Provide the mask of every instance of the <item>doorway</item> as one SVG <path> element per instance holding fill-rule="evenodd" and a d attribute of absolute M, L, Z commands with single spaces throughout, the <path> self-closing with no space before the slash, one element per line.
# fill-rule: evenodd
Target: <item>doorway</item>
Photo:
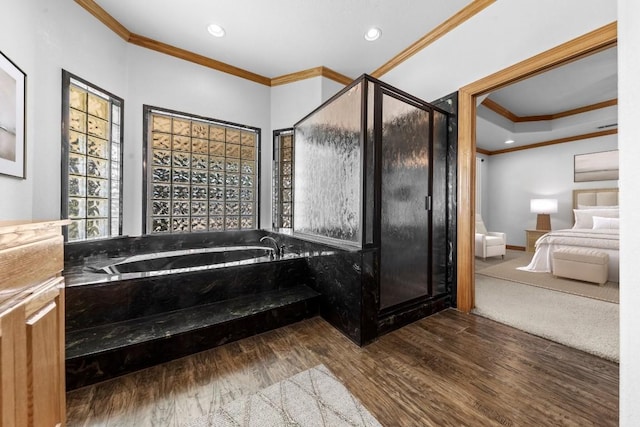
<path fill-rule="evenodd" d="M 475 304 L 474 229 L 475 207 L 475 164 L 476 142 L 475 138 L 476 120 L 476 98 L 482 95 L 585 56 L 613 46 L 617 43 L 617 23 L 612 23 L 484 78 L 461 88 L 459 92 L 459 130 L 458 153 L 458 193 L 457 296 L 457 308 L 464 312 L 470 312 Z"/>

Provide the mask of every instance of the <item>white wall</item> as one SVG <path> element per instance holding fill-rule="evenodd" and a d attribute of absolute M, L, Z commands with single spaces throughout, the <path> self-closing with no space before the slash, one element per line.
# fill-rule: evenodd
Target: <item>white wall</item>
<path fill-rule="evenodd" d="M 621 214 L 620 280 L 621 284 L 620 307 L 620 351 L 621 355 L 620 370 L 620 426 L 625 427 L 637 426 L 640 415 L 640 344 L 638 308 L 640 304 L 640 286 L 638 286 L 638 274 L 637 263 L 640 256 L 640 218 L 638 214 L 640 207 L 637 185 L 640 181 L 640 169 L 637 164 L 640 157 L 640 119 L 640 79 L 640 56 L 636 53 L 640 42 L 640 27 L 636 19 L 640 16 L 640 2 L 629 0 L 619 0 L 618 44 L 619 72 L 619 145 L 622 155 L 620 160 Z"/>
<path fill-rule="evenodd" d="M 62 68 L 106 90 L 126 99 L 126 43 L 104 25 L 97 25 L 97 21 L 83 9 L 73 2 L 67 1 L 53 3 L 42 0 L 28 0 L 35 8 L 34 20 L 29 27 L 22 31 L 32 31 L 36 28 L 36 69 L 33 76 L 31 88 L 35 94 L 35 98 L 28 108 L 33 113 L 36 124 L 29 148 L 36 152 L 33 170 L 33 217 L 37 219 L 60 218 L 61 180 L 60 160 L 61 154 L 61 112 Z M 12 0 L 12 3 L 20 3 L 20 0 Z"/>
<path fill-rule="evenodd" d="M 573 226 L 572 197 L 572 189 L 589 188 L 618 187 L 618 181 L 574 182 L 574 155 L 617 149 L 617 135 L 600 137 L 495 155 L 487 156 L 483 187 L 483 216 L 485 223 L 490 230 L 506 232 L 508 245 L 526 246 L 525 229 L 535 229 L 537 215 L 530 212 L 530 198 L 551 198 L 558 199 L 558 212 L 551 215 L 552 229 L 565 229 Z"/>
<path fill-rule="evenodd" d="M 297 122 L 346 86 L 321 76 L 312 78 L 298 81 L 285 85 L 279 85 L 271 88 L 271 124 L 273 130 L 292 127 Z"/>
<path fill-rule="evenodd" d="M 330 98 L 346 86 L 333 80 L 325 78 L 322 78 L 322 86 L 321 101 L 324 102 Z"/>
<path fill-rule="evenodd" d="M 292 127 L 297 122 L 320 105 L 322 102 L 322 85 L 324 78 L 319 76 L 313 78 L 297 81 L 289 84 L 274 86 L 271 90 L 271 124 L 273 130 Z"/>
<path fill-rule="evenodd" d="M 12 200 L 0 208 L 0 219 L 58 218 L 60 214 L 60 172 L 61 73 L 64 69 L 124 99 L 124 114 L 123 234 L 136 235 L 142 233 L 142 105 L 147 104 L 261 128 L 261 226 L 268 227 L 271 222 L 271 186 L 272 130 L 291 126 L 344 86 L 322 76 L 271 88 L 127 43 L 73 1 L 56 2 L 55 7 L 43 0 L 10 0 L 11 17 L 0 28 L 1 50 L 27 73 L 27 180 L 0 176 L 0 192 L 5 200 Z"/>
<path fill-rule="evenodd" d="M 33 88 L 32 81 L 36 68 L 35 62 L 36 38 L 33 30 L 33 4 L 29 2 L 17 1 L 11 5 L 11 19 L 3 18 L 0 27 L 0 51 L 17 65 L 27 76 L 27 98 L 26 127 L 25 131 L 27 143 L 27 150 L 25 159 L 26 169 L 26 179 L 20 179 L 0 174 L 0 196 L 3 204 L 0 210 L 0 220 L 32 218 L 33 164 L 35 151 L 32 146 L 34 138 L 35 120 L 32 106 L 37 99 Z"/>
<path fill-rule="evenodd" d="M 27 181 L 0 176 L 0 195 L 14 203 L 4 203 L 0 209 L 0 219 L 50 219 L 60 217 L 61 95 L 62 68 L 124 99 L 124 120 L 123 233 L 135 235 L 141 233 L 142 215 L 142 107 L 144 103 L 261 128 L 263 176 L 270 176 L 271 142 L 270 111 L 270 88 L 256 83 L 126 43 L 73 1 L 56 2 L 55 7 L 45 0 L 9 0 L 11 15 L 0 27 L 0 49 L 19 65 L 28 75 L 27 88 Z M 262 205 L 261 224 L 270 224 L 270 185 L 263 185 L 261 189 Z M 321 99 L 319 82 L 317 99 Z"/>
<path fill-rule="evenodd" d="M 270 108 L 270 88 L 266 86 L 133 45 L 127 45 L 128 89 L 125 99 L 124 158 L 124 216 L 123 233 L 135 235 L 142 233 L 142 200 L 143 104 L 149 105 L 261 128 L 261 161 L 262 171 L 260 220 L 264 227 L 271 223 L 270 205 L 271 141 Z"/>

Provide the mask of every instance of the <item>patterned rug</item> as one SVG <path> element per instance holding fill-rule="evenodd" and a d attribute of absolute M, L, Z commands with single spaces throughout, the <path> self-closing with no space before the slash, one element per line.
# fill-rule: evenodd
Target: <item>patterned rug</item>
<path fill-rule="evenodd" d="M 291 427 L 295 426 L 306 427 L 382 427 L 367 410 L 324 365 L 319 365 L 266 388 L 252 395 L 231 402 L 212 413 L 195 419 L 184 425 L 186 427 L 246 427 L 252 426 L 269 427 Z"/>

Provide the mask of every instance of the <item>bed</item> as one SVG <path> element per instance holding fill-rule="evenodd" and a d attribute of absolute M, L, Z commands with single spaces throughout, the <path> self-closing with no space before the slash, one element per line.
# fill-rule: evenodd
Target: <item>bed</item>
<path fill-rule="evenodd" d="M 552 231 L 542 236 L 537 240 L 535 253 L 529 265 L 518 269 L 534 272 L 552 272 L 552 254 L 554 250 L 569 247 L 583 247 L 598 250 L 609 254 L 608 281 L 619 282 L 619 241 L 618 188 L 604 188 L 602 189 L 582 189 L 573 191 L 573 202 L 574 226 L 570 229 Z"/>

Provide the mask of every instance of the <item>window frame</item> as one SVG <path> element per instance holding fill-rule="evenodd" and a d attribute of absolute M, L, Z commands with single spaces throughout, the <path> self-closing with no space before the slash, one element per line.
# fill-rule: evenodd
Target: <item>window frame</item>
<path fill-rule="evenodd" d="M 273 131 L 272 185 L 272 228 L 279 230 L 293 230 L 294 206 L 294 194 L 295 182 L 294 178 L 295 156 L 295 135 L 294 128 L 284 128 Z M 289 174 L 283 174 L 282 167 L 283 162 L 282 155 L 283 148 L 282 145 L 282 138 L 286 136 L 291 136 L 291 159 L 286 161 L 291 164 L 291 171 Z M 284 175 L 290 176 L 291 182 L 289 189 L 291 193 L 289 202 L 290 206 L 290 215 L 283 215 L 283 206 L 284 202 L 282 193 L 284 188 L 282 182 Z M 290 227 L 284 227 L 283 216 L 290 216 Z"/>
<path fill-rule="evenodd" d="M 68 227 L 63 227 L 64 242 L 82 242 L 118 237 L 123 235 L 123 197 L 124 121 L 124 99 L 62 68 L 62 95 L 61 160 L 61 218 L 66 219 L 69 214 L 69 167 L 70 151 L 69 147 L 70 139 L 70 88 L 73 80 L 88 87 L 92 91 L 96 91 L 109 97 L 109 149 L 109 197 L 109 214 L 108 218 L 109 230 L 109 235 L 92 238 L 85 238 L 69 241 Z M 112 110 L 113 104 L 117 104 L 119 108 L 119 127 L 120 131 L 118 142 L 120 146 L 118 162 L 119 170 L 118 200 L 112 199 L 111 152 L 113 141 L 111 133 L 113 124 Z M 111 213 L 111 207 L 114 202 L 118 203 L 118 225 L 116 234 L 112 228 L 113 220 Z"/>
<path fill-rule="evenodd" d="M 203 116 L 151 105 L 143 104 L 143 165 L 142 172 L 143 176 L 142 201 L 142 235 L 171 235 L 204 233 L 211 232 L 215 233 L 232 231 L 260 230 L 261 210 L 261 128 Z M 184 232 L 180 231 L 158 232 L 155 233 L 150 230 L 151 225 L 149 219 L 150 184 L 149 171 L 151 166 L 149 163 L 149 156 L 151 148 L 150 143 L 150 117 L 153 112 L 175 116 L 187 119 L 207 122 L 210 124 L 234 128 L 240 130 L 250 131 L 256 133 L 256 157 L 255 162 L 256 174 L 254 190 L 255 196 L 255 223 L 253 228 L 249 229 L 226 229 L 226 222 L 224 230 L 212 230 L 192 231 Z M 206 201 L 210 201 L 209 196 Z"/>

